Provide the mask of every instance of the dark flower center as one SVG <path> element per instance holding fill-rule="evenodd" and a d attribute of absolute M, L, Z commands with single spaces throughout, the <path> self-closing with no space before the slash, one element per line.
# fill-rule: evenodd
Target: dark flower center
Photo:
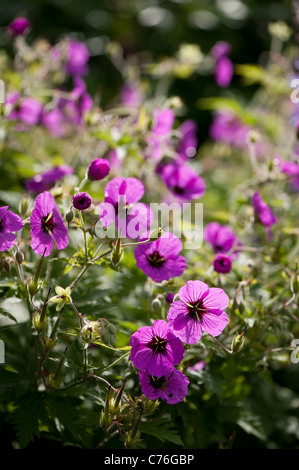
<path fill-rule="evenodd" d="M 161 268 L 165 261 L 165 258 L 160 255 L 158 251 L 154 251 L 151 255 L 148 256 L 148 261 L 151 266 L 154 267 Z"/>
<path fill-rule="evenodd" d="M 78 202 L 80 205 L 84 205 L 86 201 L 85 198 L 82 197 L 82 198 L 78 200 Z"/>
<path fill-rule="evenodd" d="M 0 233 L 3 229 L 3 223 L 1 219 L 0 220 Z"/>
<path fill-rule="evenodd" d="M 223 258 L 219 260 L 219 264 L 223 267 L 225 267 L 229 266 L 229 260 L 225 258 Z"/>
<path fill-rule="evenodd" d="M 199 301 L 187 304 L 188 310 L 188 317 L 196 321 L 200 321 L 205 313 L 206 313 L 206 309 L 203 305 L 203 301 L 201 300 L 199 300 Z"/>
<path fill-rule="evenodd" d="M 54 219 L 54 217 L 52 213 L 50 213 L 47 217 L 43 217 L 42 222 L 42 227 L 44 232 L 47 233 L 52 232 L 54 229 L 56 225 Z"/>
<path fill-rule="evenodd" d="M 223 246 L 219 244 L 215 244 L 214 246 L 216 251 L 221 252 L 223 248 Z"/>
<path fill-rule="evenodd" d="M 165 376 L 160 377 L 150 376 L 150 384 L 155 390 L 160 389 L 161 389 L 165 382 Z"/>
<path fill-rule="evenodd" d="M 176 187 L 175 185 L 172 189 L 174 193 L 179 194 L 184 194 L 185 192 L 185 188 L 180 187 L 176 185 Z"/>
<path fill-rule="evenodd" d="M 147 343 L 147 347 L 151 349 L 156 354 L 160 354 L 158 353 L 164 354 L 166 350 L 167 343 L 167 339 L 161 338 L 155 335 L 149 343 Z"/>

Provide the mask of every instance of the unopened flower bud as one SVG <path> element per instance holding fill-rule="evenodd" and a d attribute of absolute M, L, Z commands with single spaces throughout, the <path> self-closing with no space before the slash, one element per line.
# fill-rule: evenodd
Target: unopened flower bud
<path fill-rule="evenodd" d="M 74 217 L 74 212 L 71 210 L 70 210 L 65 214 L 65 218 L 68 224 L 70 224 L 72 221 Z"/>
<path fill-rule="evenodd" d="M 47 323 L 46 321 L 41 321 L 40 314 L 38 313 L 36 313 L 33 318 L 33 323 L 34 327 L 38 333 L 42 332 L 45 328 Z"/>
<path fill-rule="evenodd" d="M 100 180 L 104 178 L 109 174 L 110 170 L 110 165 L 107 159 L 95 158 L 91 163 L 88 169 L 88 178 L 91 180 Z"/>
<path fill-rule="evenodd" d="M 27 212 L 29 207 L 29 200 L 26 196 L 25 198 L 22 198 L 19 204 L 19 211 L 22 216 L 26 215 Z"/>
<path fill-rule="evenodd" d="M 58 341 L 56 338 L 50 338 L 46 340 L 45 345 L 45 350 L 47 351 L 51 351 L 56 345 Z"/>
<path fill-rule="evenodd" d="M 23 263 L 24 259 L 24 255 L 21 251 L 17 251 L 15 255 L 15 258 L 18 264 L 21 265 Z"/>
<path fill-rule="evenodd" d="M 242 348 L 244 344 L 245 334 L 247 328 L 247 324 L 246 326 L 242 332 L 241 334 L 236 333 L 233 339 L 232 344 L 232 351 L 235 353 L 239 352 Z"/>
<path fill-rule="evenodd" d="M 170 293 L 166 293 L 165 298 L 166 302 L 170 304 L 174 301 L 174 297 L 175 297 L 173 293 L 169 292 Z"/>
<path fill-rule="evenodd" d="M 143 403 L 143 414 L 152 414 L 159 406 L 159 400 L 150 400 L 147 398 L 146 398 Z"/>
<path fill-rule="evenodd" d="M 117 266 L 123 258 L 124 252 L 123 248 L 121 246 L 121 242 L 120 237 L 118 240 L 117 238 L 116 244 L 115 244 L 110 256 L 111 262 L 113 266 Z"/>
<path fill-rule="evenodd" d="M 106 432 L 111 424 L 112 424 L 112 418 L 110 414 L 105 412 L 103 409 L 100 414 L 100 424 L 104 431 Z"/>
<path fill-rule="evenodd" d="M 10 263 L 6 260 L 8 259 L 4 259 L 4 268 L 7 273 L 10 274 L 11 270 L 11 268 Z"/>
<path fill-rule="evenodd" d="M 155 229 L 150 233 L 149 238 L 150 241 L 154 241 L 158 239 L 162 236 L 163 232 L 162 228 L 161 227 L 157 227 L 159 228 Z"/>
<path fill-rule="evenodd" d="M 37 283 L 32 279 L 30 279 L 28 284 L 28 288 L 29 292 L 31 298 L 33 298 L 40 289 L 42 285 L 42 282 L 37 282 Z"/>
<path fill-rule="evenodd" d="M 157 298 L 155 298 L 152 302 L 152 309 L 153 311 L 157 311 L 161 309 L 161 303 L 159 299 Z"/>

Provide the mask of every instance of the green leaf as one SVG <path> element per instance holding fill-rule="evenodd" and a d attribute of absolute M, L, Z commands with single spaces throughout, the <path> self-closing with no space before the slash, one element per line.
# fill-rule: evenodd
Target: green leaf
<path fill-rule="evenodd" d="M 172 423 L 167 422 L 163 419 L 157 419 L 153 422 L 142 422 L 140 425 L 140 432 L 146 434 L 150 435 L 164 442 L 166 441 L 171 442 L 179 446 L 184 446 L 182 441 L 176 430 L 171 429 Z"/>
<path fill-rule="evenodd" d="M 0 315 L 2 315 L 8 318 L 16 323 L 17 323 L 17 319 L 9 312 L 3 308 L 1 306 L 0 308 Z"/>
<path fill-rule="evenodd" d="M 243 414 L 244 416 L 238 419 L 237 423 L 246 433 L 254 435 L 254 436 L 263 441 L 267 440 L 266 439 L 266 436 L 262 427 L 260 417 L 244 412 Z"/>
<path fill-rule="evenodd" d="M 20 448 L 24 448 L 33 440 L 34 436 L 39 436 L 39 422 L 42 421 L 47 420 L 47 416 L 45 411 L 44 404 L 40 393 L 29 393 L 22 397 L 18 402 L 18 406 L 11 416 L 11 420 L 16 428 L 17 435 L 19 442 Z"/>
<path fill-rule="evenodd" d="M 56 427 L 61 434 L 69 433 L 74 437 L 80 447 L 83 445 L 89 446 L 89 442 L 88 423 L 82 423 L 82 416 L 84 416 L 85 410 L 80 410 L 79 408 L 82 402 L 79 398 L 68 396 L 62 397 L 58 395 L 47 396 L 46 401 L 50 414 L 55 420 Z"/>

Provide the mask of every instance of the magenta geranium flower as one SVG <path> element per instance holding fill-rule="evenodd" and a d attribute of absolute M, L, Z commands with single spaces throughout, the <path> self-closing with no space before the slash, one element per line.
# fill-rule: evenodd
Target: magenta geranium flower
<path fill-rule="evenodd" d="M 92 202 L 92 198 L 85 192 L 80 192 L 73 196 L 73 204 L 75 208 L 81 211 L 86 209 L 89 208 Z"/>
<path fill-rule="evenodd" d="M 8 33 L 15 37 L 16 36 L 24 35 L 24 34 L 28 33 L 31 25 L 30 21 L 26 18 L 22 17 L 17 17 L 12 21 L 8 27 Z"/>
<path fill-rule="evenodd" d="M 228 57 L 224 56 L 219 59 L 216 63 L 215 70 L 215 79 L 218 85 L 224 88 L 229 86 L 231 82 L 233 75 L 233 65 L 231 61 Z"/>
<path fill-rule="evenodd" d="M 8 109 L 8 119 L 15 121 L 20 121 L 25 124 L 30 126 L 34 126 L 38 124 L 41 118 L 42 114 L 43 106 L 39 101 L 34 98 L 28 97 L 21 98 L 20 94 L 18 92 L 14 92 L 9 94 L 6 100 L 6 105 Z"/>
<path fill-rule="evenodd" d="M 137 246 L 134 251 L 134 255 L 136 260 L 136 266 L 144 272 L 148 276 L 155 281 L 158 282 L 166 281 L 174 277 L 180 276 L 184 271 L 187 264 L 185 258 L 179 254 L 183 248 L 182 242 L 172 233 L 164 232 L 158 240 L 142 245 Z"/>
<path fill-rule="evenodd" d="M 269 241 L 271 241 L 272 237 L 271 231 L 270 227 L 276 223 L 277 219 L 275 215 L 270 208 L 264 201 L 261 195 L 257 190 L 253 195 L 252 199 L 252 203 L 255 213 L 258 217 L 259 221 L 265 226 L 266 233 L 267 231 Z"/>
<path fill-rule="evenodd" d="M 147 141 L 149 145 L 149 157 L 157 161 L 161 159 L 169 147 L 172 128 L 175 119 L 175 115 L 172 109 L 164 108 L 156 108 L 153 113 L 153 120 L 151 129 L 150 133 L 147 138 Z"/>
<path fill-rule="evenodd" d="M 234 232 L 227 226 L 218 224 L 217 222 L 212 222 L 206 225 L 204 232 L 204 240 L 209 243 L 212 247 L 215 253 L 227 253 L 233 250 L 234 256 L 237 254 L 236 247 L 240 245 L 240 243 L 237 238 Z"/>
<path fill-rule="evenodd" d="M 231 50 L 231 48 L 230 44 L 225 41 L 217 41 L 214 45 L 211 50 L 211 54 L 215 59 L 219 59 L 219 58 L 229 54 Z"/>
<path fill-rule="evenodd" d="M 66 176 L 73 173 L 73 168 L 67 165 L 60 165 L 40 174 L 36 175 L 25 182 L 25 188 L 30 192 L 38 194 L 47 190 L 54 186 L 55 183 L 61 180 Z"/>
<path fill-rule="evenodd" d="M 147 204 L 139 202 L 144 194 L 144 187 L 141 181 L 132 177 L 127 178 L 115 177 L 107 184 L 104 193 L 105 197 L 104 202 L 100 204 L 100 220 L 105 228 L 115 223 L 119 232 L 119 236 L 131 238 L 137 238 L 143 233 L 147 231 L 151 224 L 153 217 L 153 213 Z"/>
<path fill-rule="evenodd" d="M 181 371 L 175 369 L 168 375 L 160 377 L 156 377 L 149 374 L 148 371 L 141 371 L 139 374 L 139 379 L 141 387 L 142 392 L 148 399 L 153 400 L 160 398 L 164 401 L 169 404 L 175 404 L 183 401 L 187 394 L 188 390 L 189 380 Z"/>
<path fill-rule="evenodd" d="M 53 242 L 56 242 L 58 250 L 63 249 L 68 245 L 69 241 L 68 232 L 63 219 L 56 205 L 53 197 L 49 192 L 45 191 L 36 197 L 33 211 L 30 218 L 31 242 L 31 246 L 34 252 L 40 255 L 49 256 L 53 246 Z"/>
<path fill-rule="evenodd" d="M 23 228 L 24 224 L 20 217 L 8 209 L 9 206 L 0 207 L 0 251 L 5 251 L 9 249 L 15 244 L 16 238 L 15 232 L 17 232 Z"/>
<path fill-rule="evenodd" d="M 218 253 L 220 254 L 217 254 L 213 261 L 214 270 L 219 273 L 222 273 L 224 274 L 229 273 L 232 267 L 232 261 L 231 257 L 223 253 Z"/>
<path fill-rule="evenodd" d="M 228 55 L 230 51 L 231 47 L 229 44 L 223 41 L 218 41 L 214 46 L 211 51 L 211 53 L 215 60 L 215 65 L 214 74 L 216 82 L 219 86 L 223 87 L 227 87 L 231 82 L 233 75 L 233 65 Z"/>
<path fill-rule="evenodd" d="M 126 106 L 136 108 L 141 104 L 142 100 L 142 96 L 137 84 L 130 83 L 128 82 L 129 83 L 124 83 L 120 91 L 120 95 L 122 103 Z"/>
<path fill-rule="evenodd" d="M 174 366 L 180 364 L 183 358 L 184 352 L 184 347 L 180 339 L 177 337 L 170 331 L 169 324 L 163 320 L 155 320 L 152 327 L 147 326 L 139 328 L 137 332 L 132 335 L 130 340 L 131 352 L 130 358 L 136 368 L 142 371 L 146 370 L 151 375 L 158 377 L 169 374 L 174 370 Z"/>
<path fill-rule="evenodd" d="M 228 318 L 224 310 L 229 305 L 229 298 L 221 288 L 211 288 L 203 282 L 199 281 L 188 281 L 186 286 L 182 287 L 179 292 L 179 296 L 180 300 L 176 300 L 171 305 L 167 317 L 172 332 L 185 343 L 190 344 L 197 343 L 201 338 L 203 330 L 212 336 L 217 336 L 221 333 L 228 323 Z"/>
<path fill-rule="evenodd" d="M 109 174 L 110 170 L 110 165 L 108 160 L 100 158 L 97 158 L 93 160 L 89 166 L 88 172 L 88 176 L 90 180 L 99 180 L 103 179 Z"/>
<path fill-rule="evenodd" d="M 296 190 L 299 190 L 299 163 L 294 161 L 284 161 L 280 158 L 279 157 L 279 162 L 280 168 L 282 173 L 286 174 L 289 178 L 293 188 Z"/>
<path fill-rule="evenodd" d="M 197 137 L 197 125 L 195 121 L 190 119 L 183 122 L 178 130 L 182 134 L 178 145 L 177 152 L 180 158 L 184 160 L 194 157 L 196 153 L 197 143 L 198 142 Z"/>
<path fill-rule="evenodd" d="M 217 142 L 223 142 L 233 147 L 240 149 L 244 151 L 248 150 L 248 135 L 252 128 L 240 121 L 240 120 L 233 112 L 225 110 L 218 111 L 214 116 L 212 124 L 210 128 L 210 135 L 211 139 Z M 256 156 L 259 156 L 264 154 L 266 147 L 264 142 L 260 140 L 253 144 Z"/>
<path fill-rule="evenodd" d="M 84 115 L 92 108 L 93 102 L 92 98 L 86 90 L 86 83 L 79 77 L 74 77 L 74 87 L 70 94 L 70 99 L 61 99 L 59 102 L 59 107 L 63 112 L 66 121 L 74 125 L 81 125 L 83 121 Z"/>
<path fill-rule="evenodd" d="M 164 166 L 161 172 L 161 176 L 166 186 L 171 193 L 175 196 L 178 201 L 185 202 L 200 198 L 204 195 L 205 191 L 205 185 L 204 181 L 194 170 L 190 168 L 186 165 L 180 165 L 175 163 L 171 163 Z"/>
<path fill-rule="evenodd" d="M 88 71 L 87 63 L 88 63 L 90 56 L 89 51 L 86 45 L 79 41 L 71 40 L 68 47 L 67 60 L 66 67 L 69 74 L 75 76 L 82 75 L 86 75 Z"/>
<path fill-rule="evenodd" d="M 41 123 L 50 133 L 51 134 L 56 137 L 62 137 L 66 131 L 65 119 L 62 110 L 57 107 L 50 110 L 47 110 L 43 109 L 41 117 Z"/>

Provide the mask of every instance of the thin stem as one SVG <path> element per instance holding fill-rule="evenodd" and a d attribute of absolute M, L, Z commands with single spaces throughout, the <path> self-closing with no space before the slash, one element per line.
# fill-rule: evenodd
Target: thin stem
<path fill-rule="evenodd" d="M 81 314 L 76 307 L 72 301 L 70 304 L 70 305 L 74 311 L 76 315 L 80 322 L 80 327 L 82 328 L 84 323 L 87 323 L 87 321 Z"/>
<path fill-rule="evenodd" d="M 79 211 L 79 216 L 81 224 L 81 228 L 83 232 L 84 236 L 84 240 L 85 254 L 85 261 L 87 264 L 88 258 L 88 252 L 87 239 L 86 232 L 85 228 L 84 223 L 82 212 L 83 211 Z"/>
<path fill-rule="evenodd" d="M 105 256 L 111 253 L 113 249 L 113 248 L 106 251 L 106 252 L 92 259 L 92 262 L 96 261 Z"/>
<path fill-rule="evenodd" d="M 81 279 L 88 268 L 89 265 L 85 265 L 79 273 L 75 279 L 70 285 L 69 287 L 72 289 L 79 281 Z"/>
<path fill-rule="evenodd" d="M 78 188 L 76 188 L 76 193 L 79 193 L 80 191 L 86 183 L 88 180 L 87 176 L 85 176 L 83 180 L 81 182 Z"/>
<path fill-rule="evenodd" d="M 216 338 L 210 335 L 213 340 L 218 344 L 218 346 L 229 354 L 231 354 L 234 352 L 228 349 Z"/>
<path fill-rule="evenodd" d="M 117 391 L 119 389 L 114 388 L 107 380 L 101 377 L 96 375 L 93 375 L 89 378 L 94 378 L 101 381 L 106 384 L 109 389 L 110 387 L 113 391 Z"/>
<path fill-rule="evenodd" d="M 129 351 L 127 352 L 119 358 L 109 365 L 103 369 L 102 368 L 101 373 L 107 370 L 115 365 L 130 354 L 131 351 Z"/>
<path fill-rule="evenodd" d="M 109 250 L 102 254 L 98 256 L 93 258 L 89 263 L 84 266 L 75 279 L 69 286 L 72 289 L 79 281 L 82 278 L 89 266 L 93 265 L 94 262 L 107 255 L 111 253 L 113 249 L 109 249 Z"/>

